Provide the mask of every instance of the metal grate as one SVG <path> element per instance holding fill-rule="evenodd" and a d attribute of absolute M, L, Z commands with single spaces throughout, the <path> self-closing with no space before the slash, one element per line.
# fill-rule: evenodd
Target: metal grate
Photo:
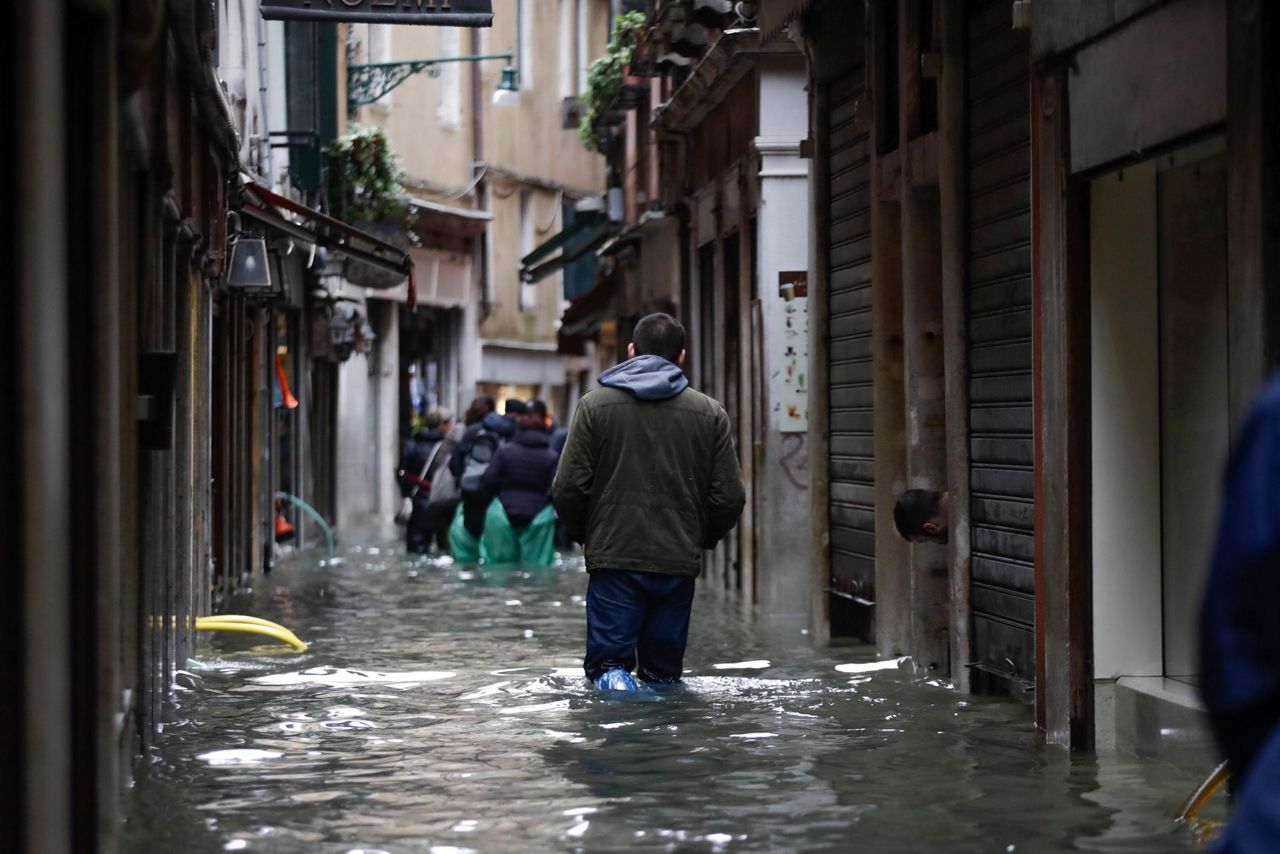
<path fill-rule="evenodd" d="M 1019 681 L 1034 680 L 1034 588 L 1030 144 L 1028 35 L 1010 28 L 1008 2 L 974 2 L 968 22 L 967 111 L 968 121 L 968 323 L 972 602 L 976 664 Z"/>
<path fill-rule="evenodd" d="M 829 157 L 830 203 L 829 213 L 830 337 L 828 342 L 830 410 L 830 523 L 832 590 L 866 606 L 874 601 L 875 522 L 874 483 L 871 283 L 870 128 L 855 118 L 856 101 L 863 91 L 863 69 L 859 67 L 830 84 Z"/>

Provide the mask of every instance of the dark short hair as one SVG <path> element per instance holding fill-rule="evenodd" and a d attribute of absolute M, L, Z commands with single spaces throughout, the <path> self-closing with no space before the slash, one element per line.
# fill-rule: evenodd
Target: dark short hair
<path fill-rule="evenodd" d="M 940 511 L 942 493 L 934 490 L 912 489 L 905 492 L 900 496 L 894 508 L 894 521 L 899 534 L 910 542 L 923 535 L 923 525 L 937 516 Z"/>
<path fill-rule="evenodd" d="M 546 402 L 539 399 L 534 399 L 528 402 L 528 409 L 530 413 L 540 418 L 544 418 L 547 415 L 548 409 Z"/>
<path fill-rule="evenodd" d="M 631 337 L 637 355 L 656 355 L 674 363 L 678 362 L 681 352 L 685 350 L 686 335 L 683 326 L 673 317 L 664 313 L 655 313 L 642 318 L 637 324 Z"/>
<path fill-rule="evenodd" d="M 522 401 L 517 398 L 510 398 L 505 401 L 504 408 L 504 414 L 510 416 L 518 414 L 527 414 L 529 410 L 527 405 Z"/>

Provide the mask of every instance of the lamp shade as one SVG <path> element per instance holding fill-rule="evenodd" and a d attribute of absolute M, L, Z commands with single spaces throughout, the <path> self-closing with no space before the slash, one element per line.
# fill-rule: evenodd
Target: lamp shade
<path fill-rule="evenodd" d="M 520 103 L 519 94 L 518 75 L 516 69 L 508 64 L 503 70 L 500 82 L 493 95 L 492 104 L 500 106 L 516 106 Z"/>
<path fill-rule="evenodd" d="M 226 276 L 226 284 L 229 288 L 254 293 L 269 293 L 272 289 L 272 281 L 267 252 L 266 241 L 262 238 L 241 236 L 231 244 L 230 259 Z"/>

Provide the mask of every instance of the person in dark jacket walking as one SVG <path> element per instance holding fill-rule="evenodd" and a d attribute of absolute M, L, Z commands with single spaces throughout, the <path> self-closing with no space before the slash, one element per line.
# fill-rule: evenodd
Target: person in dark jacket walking
<path fill-rule="evenodd" d="M 483 481 L 487 495 L 498 498 L 515 530 L 523 530 L 550 502 L 550 488 L 555 476 L 558 457 L 549 447 L 550 437 L 543 424 L 543 417 L 532 411 L 527 410 L 516 417 L 517 431 L 512 439 L 498 449 L 484 475 Z"/>
<path fill-rule="evenodd" d="M 430 481 L 448 462 L 452 447 L 448 434 L 452 412 L 434 407 L 426 414 L 425 427 L 408 440 L 403 448 L 398 471 L 402 497 L 413 495 L 413 511 L 406 529 L 406 546 L 408 553 L 427 554 L 433 538 L 442 550 L 447 549 L 447 534 L 448 518 L 430 506 Z"/>
<path fill-rule="evenodd" d="M 1201 693 L 1213 731 L 1226 758 L 1236 788 L 1231 820 L 1212 850 L 1216 852 L 1280 851 L 1280 618 L 1280 463 L 1280 374 L 1271 380 L 1255 401 L 1236 442 L 1228 466 L 1212 563 L 1200 614 Z"/>
<path fill-rule="evenodd" d="M 527 408 L 516 416 L 518 431 L 512 439 L 498 449 L 483 477 L 486 494 L 496 497 L 488 508 L 479 547 L 481 561 L 490 564 L 520 563 L 526 566 L 548 566 L 554 564 L 555 554 L 554 543 L 555 515 L 550 503 L 550 489 L 559 456 L 549 449 L 549 436 L 544 426 L 544 417 Z"/>
<path fill-rule="evenodd" d="M 652 314 L 639 321 L 628 349 L 629 360 L 600 375 L 600 387 L 583 396 L 577 407 L 555 479 L 553 502 L 571 538 L 584 544 L 588 572 L 586 676 L 602 688 L 637 690 L 632 669 L 646 682 L 657 685 L 680 680 L 696 577 L 701 573 L 703 550 L 713 548 L 736 524 L 746 499 L 729 419 L 722 404 L 690 388 L 681 368 L 685 357 L 685 330 L 667 314 Z"/>

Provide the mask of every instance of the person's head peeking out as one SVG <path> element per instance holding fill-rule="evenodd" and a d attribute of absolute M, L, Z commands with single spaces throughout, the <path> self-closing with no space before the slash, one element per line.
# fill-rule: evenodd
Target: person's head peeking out
<path fill-rule="evenodd" d="M 895 526 L 902 537 L 911 542 L 925 542 L 946 543 L 948 536 L 948 493 L 922 489 L 913 489 L 905 492 L 899 497 L 894 509 Z"/>

